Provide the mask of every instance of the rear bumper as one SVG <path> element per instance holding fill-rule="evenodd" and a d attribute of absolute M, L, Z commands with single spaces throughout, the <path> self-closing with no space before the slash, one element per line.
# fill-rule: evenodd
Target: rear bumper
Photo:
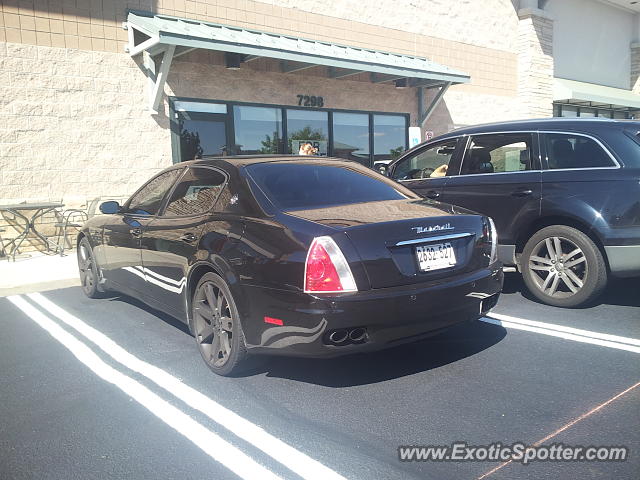
<path fill-rule="evenodd" d="M 371 290 L 356 293 L 320 297 L 296 292 L 287 292 L 256 287 L 244 287 L 250 303 L 243 315 L 243 327 L 248 348 L 253 353 L 284 355 L 306 357 L 328 357 L 377 350 L 420 339 L 460 323 L 477 319 L 496 303 L 503 284 L 502 266 L 498 263 L 486 269 L 451 279 L 413 285 Z M 364 340 L 353 342 L 348 340 L 337 345 L 328 340 L 331 332 L 338 330 L 352 331 L 357 328 L 365 328 L 366 334 Z M 268 325 L 264 322 L 265 316 L 283 320 L 283 326 Z"/>
<path fill-rule="evenodd" d="M 622 246 L 604 246 L 607 257 L 611 273 L 616 276 L 621 277 L 629 277 L 640 276 L 640 245 L 626 245 Z"/>

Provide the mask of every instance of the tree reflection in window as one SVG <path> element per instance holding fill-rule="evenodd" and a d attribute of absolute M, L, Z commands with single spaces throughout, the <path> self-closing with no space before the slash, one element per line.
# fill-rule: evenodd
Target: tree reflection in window
<path fill-rule="evenodd" d="M 181 127 L 180 140 L 181 152 L 183 160 L 190 160 L 202 158 L 203 150 L 198 132 L 196 131 L 191 132 Z"/>
<path fill-rule="evenodd" d="M 274 154 L 279 153 L 279 146 L 281 142 L 278 132 L 273 132 L 273 136 L 265 135 L 265 140 L 261 141 L 262 146 L 259 151 L 259 153 L 264 154 Z"/>

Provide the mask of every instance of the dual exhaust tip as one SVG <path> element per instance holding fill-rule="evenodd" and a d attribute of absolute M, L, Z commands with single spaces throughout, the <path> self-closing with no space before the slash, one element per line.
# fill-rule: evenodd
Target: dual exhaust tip
<path fill-rule="evenodd" d="M 329 343 L 335 345 L 345 345 L 351 343 L 364 343 L 367 338 L 367 330 L 363 327 L 358 327 L 350 329 L 339 329 L 331 331 L 328 336 Z"/>

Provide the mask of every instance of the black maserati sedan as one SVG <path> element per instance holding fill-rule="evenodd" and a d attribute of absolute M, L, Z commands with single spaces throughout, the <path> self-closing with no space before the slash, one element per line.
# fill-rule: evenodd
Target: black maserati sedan
<path fill-rule="evenodd" d="M 600 118 L 549 118 L 480 125 L 462 128 L 417 146 L 404 154 L 388 167 L 390 177 L 423 196 L 474 210 L 495 219 L 499 237 L 498 256 L 504 265 L 516 266 L 529 290 L 540 302 L 561 307 L 579 307 L 592 303 L 604 289 L 610 276 L 625 277 L 640 276 L 640 121 L 618 121 Z"/>
<path fill-rule="evenodd" d="M 263 157 L 212 158 L 177 164 L 154 176 L 122 205 L 112 201 L 100 205 L 101 214 L 90 219 L 78 235 L 78 259 L 83 291 L 92 298 L 110 289 L 132 296 L 185 322 L 194 336 L 201 354 L 210 369 L 223 376 L 238 372 L 248 354 L 275 354 L 318 357 L 333 356 L 384 348 L 426 337 L 455 324 L 479 318 L 496 304 L 503 282 L 501 264 L 497 261 L 496 234 L 492 220 L 460 208 L 425 199 L 392 180 L 357 163 L 329 158 Z"/>

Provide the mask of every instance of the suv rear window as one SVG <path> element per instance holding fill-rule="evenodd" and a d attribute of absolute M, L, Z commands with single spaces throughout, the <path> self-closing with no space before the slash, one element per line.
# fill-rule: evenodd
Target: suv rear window
<path fill-rule="evenodd" d="M 616 151 L 626 167 L 633 168 L 640 168 L 640 133 L 636 130 L 626 130 L 615 139 L 621 139 L 616 145 Z"/>
<path fill-rule="evenodd" d="M 420 198 L 416 194 L 372 170 L 356 164 L 350 165 L 340 164 L 332 165 L 307 161 L 303 164 L 289 163 L 268 163 L 254 164 L 247 167 L 249 174 L 270 200 L 280 209 L 285 211 L 316 208 L 374 201 L 393 200 L 409 198 Z"/>
<path fill-rule="evenodd" d="M 588 168 L 611 167 L 616 165 L 608 153 L 593 139 L 581 135 L 546 133 L 545 138 L 547 161 L 549 169 Z"/>

